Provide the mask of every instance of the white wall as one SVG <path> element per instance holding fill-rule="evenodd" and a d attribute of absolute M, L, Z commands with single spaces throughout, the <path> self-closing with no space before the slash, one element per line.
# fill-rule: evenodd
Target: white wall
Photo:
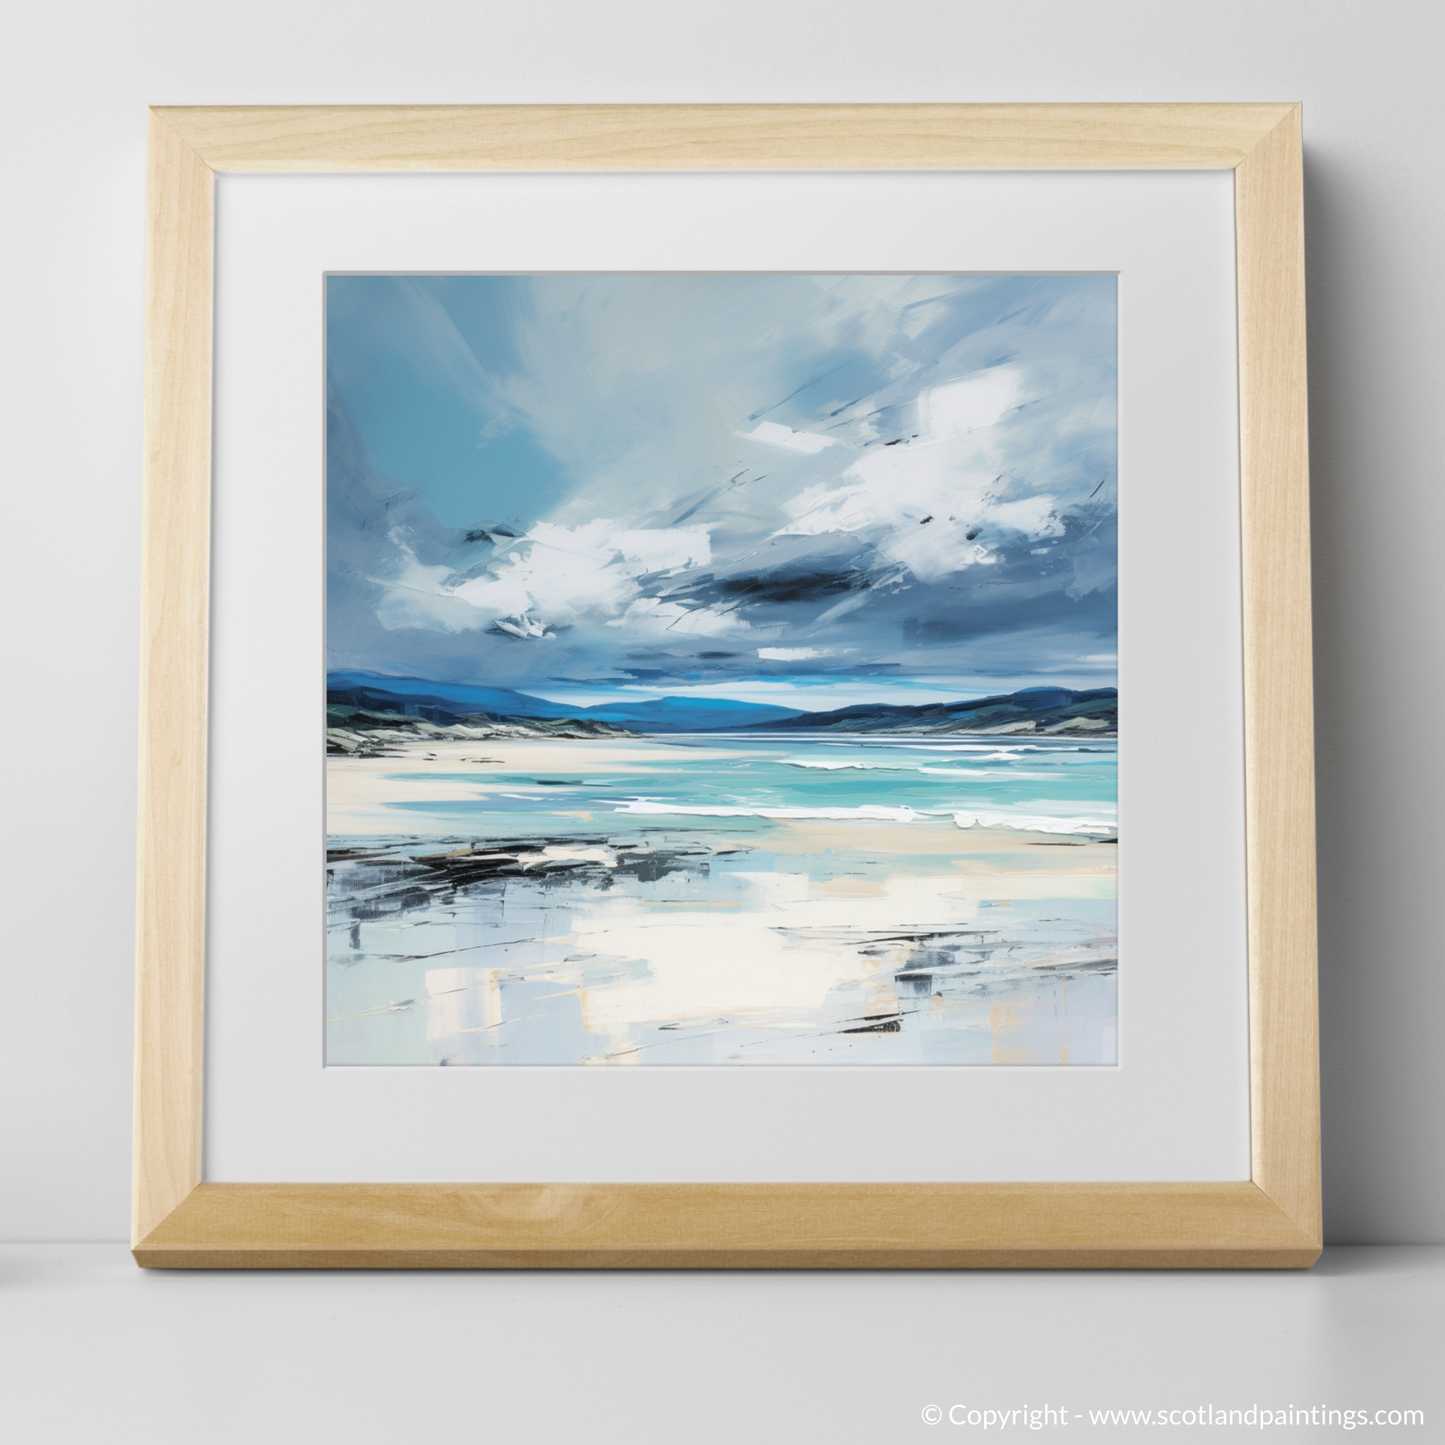
<path fill-rule="evenodd" d="M 342 102 L 1304 100 L 1314 461 L 1326 1203 L 1332 1241 L 1445 1241 L 1445 1069 L 1439 1039 L 1445 996 L 1438 921 L 1442 773 L 1431 731 L 1441 710 L 1445 511 L 1440 462 L 1445 322 L 1440 144 L 1445 102 L 1435 63 L 1445 41 L 1445 11 L 1425 0 L 1194 0 L 893 0 L 764 0 L 393 4 L 388 0 L 257 0 L 223 9 L 186 2 L 52 3 L 9 8 L 0 58 L 7 189 L 0 352 L 5 488 L 3 661 L 10 745 L 0 871 L 7 897 L 0 1035 L 0 1153 L 10 1187 L 0 1195 L 0 1239 L 119 1239 L 127 1230 L 144 143 L 146 104 Z"/>

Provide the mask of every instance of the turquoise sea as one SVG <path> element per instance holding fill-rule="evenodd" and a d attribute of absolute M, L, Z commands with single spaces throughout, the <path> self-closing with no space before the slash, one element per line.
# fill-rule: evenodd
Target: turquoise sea
<path fill-rule="evenodd" d="M 668 817 L 699 819 L 691 826 L 706 830 L 705 818 L 852 818 L 904 822 L 938 818 L 1077 836 L 1112 837 L 1116 832 L 1117 750 L 1115 740 L 1039 739 L 1027 742 L 937 740 L 888 737 L 819 738 L 784 734 L 757 737 L 692 735 L 648 739 L 659 747 L 659 756 L 642 770 L 613 771 L 597 766 L 489 772 L 483 792 L 475 768 L 451 773 L 395 771 L 388 778 L 399 786 L 393 807 L 426 833 L 483 828 L 490 836 L 509 837 L 537 832 L 540 817 L 549 833 L 557 831 L 555 807 L 560 799 L 607 817 L 612 828 L 647 827 L 629 820 Z M 457 796 L 445 800 L 405 798 L 406 783 L 454 783 Z M 596 831 L 579 826 L 562 831 Z"/>

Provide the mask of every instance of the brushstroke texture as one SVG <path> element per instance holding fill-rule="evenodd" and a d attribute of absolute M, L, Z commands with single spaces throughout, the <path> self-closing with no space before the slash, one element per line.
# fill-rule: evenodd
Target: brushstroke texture
<path fill-rule="evenodd" d="M 1102 276 L 660 276 L 340 276 L 328 278 L 328 884 L 327 1061 L 332 1064 L 1111 1064 L 1116 1060 L 1115 278 Z"/>

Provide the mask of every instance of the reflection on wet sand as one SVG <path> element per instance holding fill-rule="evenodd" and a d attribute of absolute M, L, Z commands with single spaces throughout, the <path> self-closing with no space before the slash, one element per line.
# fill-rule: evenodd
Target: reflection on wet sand
<path fill-rule="evenodd" d="M 921 815 L 905 825 L 866 818 L 635 817 L 585 807 L 543 811 L 534 797 L 484 836 L 385 836 L 354 825 L 370 818 L 396 826 L 395 796 L 444 809 L 460 759 L 408 757 L 406 783 L 395 782 L 396 760 L 346 761 L 354 776 L 333 789 L 333 817 L 348 815 L 350 837 L 334 837 L 329 866 L 328 1062 L 335 1064 L 1112 1064 L 1115 1059 L 1115 854 L 1113 842 L 971 826 Z M 627 745 L 523 745 L 527 770 L 545 777 L 542 748 L 558 750 L 570 780 L 605 762 L 609 778 L 655 769 L 678 752 L 643 743 Z M 518 758 L 487 757 L 488 787 L 505 790 Z"/>

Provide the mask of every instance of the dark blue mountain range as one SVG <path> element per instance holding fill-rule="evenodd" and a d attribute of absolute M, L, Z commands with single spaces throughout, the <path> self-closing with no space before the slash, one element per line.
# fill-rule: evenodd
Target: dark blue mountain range
<path fill-rule="evenodd" d="M 498 721 L 508 718 L 579 719 L 607 722 L 632 731 L 659 733 L 724 730 L 751 725 L 767 726 L 799 716 L 798 710 L 736 701 L 672 697 L 596 705 L 584 708 L 553 703 L 524 693 L 468 684 L 442 683 L 354 670 L 338 670 L 327 674 L 328 705 L 419 717 L 443 725 L 480 715 Z"/>
<path fill-rule="evenodd" d="M 755 724 L 754 729 L 850 732 L 954 732 L 987 731 L 1019 724 L 1032 724 L 1033 730 L 1052 730 L 1072 726 L 1079 731 L 1112 732 L 1117 729 L 1117 688 L 1105 688 L 1081 691 L 1057 687 L 1035 687 L 1008 694 L 950 703 L 909 706 L 874 704 L 858 705 L 829 712 L 805 713 L 780 721 Z"/>
<path fill-rule="evenodd" d="M 507 716 L 558 718 L 576 714 L 576 710 L 522 693 L 506 689 L 467 684 L 438 682 L 414 677 L 400 677 L 359 670 L 340 670 L 327 673 L 328 704 L 427 717 L 424 708 L 446 711 L 458 717 L 481 713 L 497 719 Z"/>
<path fill-rule="evenodd" d="M 379 714 L 406 715 L 446 726 L 479 716 L 496 722 L 514 718 L 594 720 L 645 733 L 714 732 L 718 731 L 959 732 L 990 730 L 1027 722 L 1040 731 L 1072 726 L 1081 731 L 1111 732 L 1117 728 L 1117 689 L 1107 688 L 1079 691 L 1056 687 L 1040 687 L 976 700 L 916 706 L 864 704 L 826 712 L 809 712 L 729 700 L 673 697 L 576 708 L 506 689 L 392 676 L 365 671 L 341 670 L 328 673 L 328 706 Z"/>

